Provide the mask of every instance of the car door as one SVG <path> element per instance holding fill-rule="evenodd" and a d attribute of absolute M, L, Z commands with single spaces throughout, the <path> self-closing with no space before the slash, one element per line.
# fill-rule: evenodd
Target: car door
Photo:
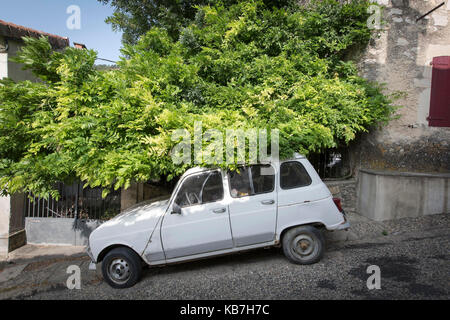
<path fill-rule="evenodd" d="M 248 167 L 241 167 L 236 171 L 228 171 L 228 182 L 232 201 L 229 206 L 231 226 L 233 235 L 233 239 L 236 246 L 243 246 L 272 241 L 275 239 L 275 234 L 277 215 L 277 200 L 275 182 L 275 173 L 274 168 L 270 165 L 255 165 Z"/>
<path fill-rule="evenodd" d="M 194 174 L 187 176 L 182 182 L 173 201 L 181 207 L 181 214 L 167 212 L 162 223 L 161 234 L 166 259 L 170 259 L 226 249 L 233 247 L 228 208 L 224 195 L 223 179 L 221 171 L 217 170 L 213 170 Z"/>

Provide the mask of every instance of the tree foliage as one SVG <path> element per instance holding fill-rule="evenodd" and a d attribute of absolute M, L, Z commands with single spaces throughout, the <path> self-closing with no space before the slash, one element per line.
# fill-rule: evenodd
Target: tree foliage
<path fill-rule="evenodd" d="M 174 40 L 165 29 L 154 27 L 134 45 L 125 45 L 118 70 L 100 71 L 94 68 L 96 52 L 69 48 L 62 52 L 52 52 L 47 40 L 26 38 L 26 45 L 15 59 L 34 72 L 42 81 L 37 83 L 2 80 L 0 88 L 0 183 L 5 192 L 30 191 L 42 196 L 58 194 L 52 188 L 53 182 L 80 179 L 90 186 L 128 187 L 131 182 L 173 177 L 183 173 L 190 164 L 174 165 L 170 152 L 177 142 L 170 139 L 174 130 L 184 128 L 193 134 L 195 121 L 202 121 L 204 130 L 215 128 L 223 131 L 227 128 L 267 128 L 280 130 L 280 152 L 282 157 L 291 156 L 294 151 L 305 154 L 347 143 L 371 126 L 388 121 L 394 109 L 390 98 L 384 95 L 380 87 L 359 77 L 353 62 L 344 60 L 349 50 L 366 43 L 371 35 L 366 26 L 368 2 L 363 0 L 342 4 L 335 0 L 324 0 L 304 9 L 291 10 L 272 8 L 259 1 L 240 3 L 227 7 L 220 5 L 199 7 L 195 20 L 180 32 L 179 40 Z"/>
<path fill-rule="evenodd" d="M 214 0 L 154 0 L 150 1 L 134 0 L 97 0 L 102 3 L 114 7 L 114 14 L 106 19 L 107 23 L 111 24 L 114 30 L 123 32 L 123 42 L 126 44 L 135 44 L 141 36 L 146 34 L 152 27 L 158 27 L 166 30 L 169 35 L 172 39 L 177 40 L 181 29 L 194 21 L 196 16 L 198 6 L 213 5 L 220 1 Z M 263 0 L 268 7 L 285 7 L 296 2 L 291 0 Z M 226 6 L 231 6 L 239 2 L 238 0 L 222 0 L 221 3 Z"/>

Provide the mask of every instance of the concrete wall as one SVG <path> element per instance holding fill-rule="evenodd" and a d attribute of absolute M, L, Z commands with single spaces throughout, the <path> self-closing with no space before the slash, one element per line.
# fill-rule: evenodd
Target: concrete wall
<path fill-rule="evenodd" d="M 434 174 L 380 171 L 361 169 L 358 176 L 357 189 L 357 212 L 362 215 L 374 220 L 379 221 L 395 219 L 407 217 L 415 217 L 432 214 L 450 213 L 450 174 Z"/>
<path fill-rule="evenodd" d="M 103 222 L 96 220 L 79 220 L 63 218 L 26 218 L 25 222 L 27 239 L 27 243 L 36 244 L 49 244 L 72 245 L 82 246 L 87 244 L 90 233 Z"/>
<path fill-rule="evenodd" d="M 363 77 L 386 85 L 386 93 L 401 92 L 406 95 L 395 103 L 403 107 L 396 112 L 400 118 L 391 122 L 388 126 L 381 129 L 373 129 L 370 134 L 365 134 L 351 145 L 351 161 L 354 168 L 390 169 L 404 171 L 435 172 L 450 172 L 450 128 L 429 127 L 426 119 L 429 113 L 431 80 L 431 61 L 435 56 L 450 55 L 450 2 L 419 22 L 415 20 L 442 2 L 442 0 L 430 0 L 426 1 L 410 0 L 382 0 L 387 6 L 384 12 L 386 23 L 378 39 L 373 40 L 360 60 L 359 68 Z"/>

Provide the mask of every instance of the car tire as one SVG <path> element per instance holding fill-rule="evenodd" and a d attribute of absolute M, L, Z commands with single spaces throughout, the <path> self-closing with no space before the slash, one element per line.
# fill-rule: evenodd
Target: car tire
<path fill-rule="evenodd" d="M 102 264 L 102 272 L 104 280 L 113 288 L 129 288 L 136 284 L 139 280 L 142 274 L 142 266 L 140 257 L 131 249 L 124 247 L 118 247 L 108 252 L 104 258 Z"/>
<path fill-rule="evenodd" d="M 312 226 L 299 226 L 301 227 L 296 227 L 289 230 L 285 233 L 282 239 L 282 246 L 285 256 L 292 262 L 298 264 L 312 264 L 318 262 L 322 258 L 324 250 L 324 239 L 322 233 L 316 228 Z"/>

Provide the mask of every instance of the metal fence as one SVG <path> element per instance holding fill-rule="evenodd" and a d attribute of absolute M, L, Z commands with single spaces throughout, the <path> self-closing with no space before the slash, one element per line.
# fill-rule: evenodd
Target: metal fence
<path fill-rule="evenodd" d="M 58 200 L 51 197 L 46 199 L 35 197 L 30 193 L 26 199 L 24 208 L 26 217 L 57 218 L 97 219 L 103 220 L 108 219 L 118 214 L 121 206 L 120 199 L 120 189 L 116 191 L 111 191 L 106 198 L 102 199 L 102 188 L 83 188 L 82 183 L 75 183 L 71 185 L 67 185 L 59 182 L 56 187 L 59 192 L 60 196 Z"/>
<path fill-rule="evenodd" d="M 322 179 L 335 179 L 344 178 L 348 177 L 351 173 L 349 158 L 349 153 L 347 149 L 330 149 L 321 153 L 308 155 L 308 159 L 316 170 Z"/>

